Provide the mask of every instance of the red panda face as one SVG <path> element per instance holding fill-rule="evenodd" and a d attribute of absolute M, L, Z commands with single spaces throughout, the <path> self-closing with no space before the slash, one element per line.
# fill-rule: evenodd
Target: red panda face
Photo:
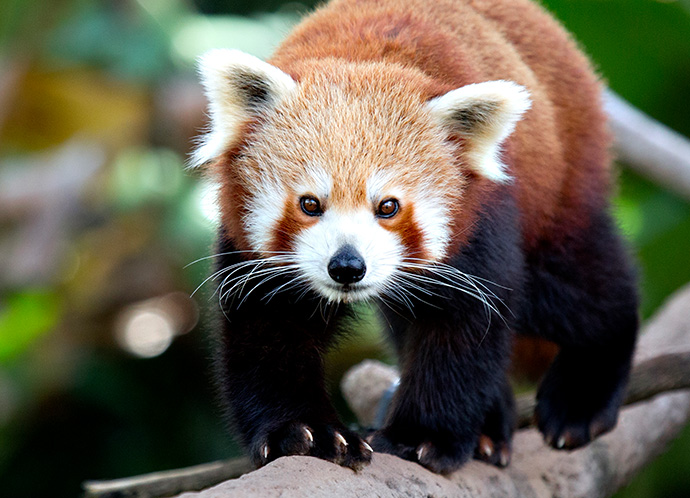
<path fill-rule="evenodd" d="M 233 205 L 222 204 L 224 222 L 241 233 L 230 234 L 246 242 L 248 250 L 290 268 L 296 279 L 332 302 L 358 300 L 393 291 L 406 265 L 443 261 L 453 232 L 452 221 L 461 205 L 464 185 L 463 165 L 456 146 L 448 140 L 449 133 L 475 132 L 476 137 L 466 151 L 481 159 L 479 165 L 501 182 L 505 175 L 495 157 L 496 137 L 505 130 L 495 130 L 496 110 L 506 106 L 502 101 L 477 106 L 474 93 L 447 94 L 430 102 L 420 89 L 418 79 L 409 80 L 408 70 L 381 64 L 315 64 L 302 74 L 299 83 L 272 66 L 235 51 L 216 51 L 202 60 L 202 72 L 211 104 L 212 129 L 196 156 L 198 162 L 212 160 L 225 150 L 241 144 L 232 164 L 218 164 L 222 195 L 235 200 Z M 247 122 L 254 122 L 244 137 L 240 131 Z M 460 100 L 465 112 L 452 107 Z M 460 130 L 449 130 L 455 124 Z"/>
<path fill-rule="evenodd" d="M 330 81 L 318 74 L 302 80 L 295 92 L 265 114 L 262 124 L 252 137 L 236 167 L 245 185 L 249 185 L 243 225 L 251 249 L 263 255 L 290 254 L 302 278 L 314 289 L 329 300 L 349 300 L 362 299 L 384 292 L 406 260 L 439 260 L 444 257 L 452 228 L 453 209 L 461 195 L 463 182 L 450 147 L 424 107 L 425 102 L 405 88 L 375 89 L 372 76 L 352 75 L 347 84 Z"/>

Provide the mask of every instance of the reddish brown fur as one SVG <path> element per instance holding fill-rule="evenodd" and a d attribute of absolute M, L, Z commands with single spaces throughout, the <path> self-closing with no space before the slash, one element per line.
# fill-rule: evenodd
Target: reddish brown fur
<path fill-rule="evenodd" d="M 238 135 L 243 136 L 244 140 L 236 144 L 211 164 L 211 175 L 217 179 L 220 186 L 218 194 L 218 200 L 221 217 L 221 222 L 227 235 L 232 238 L 239 247 L 245 248 L 249 247 L 243 227 L 242 220 L 246 212 L 247 200 L 249 196 L 247 185 L 238 177 L 233 166 L 239 161 L 246 141 L 258 124 L 255 120 L 242 124 L 242 130 Z"/>
<path fill-rule="evenodd" d="M 291 251 L 293 248 L 293 242 L 294 234 L 298 233 L 302 230 L 311 226 L 318 222 L 318 217 L 305 214 L 300 208 L 297 196 L 289 196 L 286 200 L 282 210 L 283 215 L 273 236 L 273 244 L 270 251 Z"/>
<path fill-rule="evenodd" d="M 609 189 L 608 146 L 609 139 L 598 103 L 600 88 L 588 63 L 562 28 L 537 6 L 526 0 L 501 1 L 497 0 L 388 0 L 364 0 L 354 1 L 336 0 L 319 10 L 300 25 L 278 50 L 270 62 L 299 79 L 308 77 L 312 60 L 320 60 L 319 70 L 329 70 L 336 76 L 344 61 L 383 61 L 419 69 L 430 79 L 423 81 L 412 71 L 409 80 L 417 79 L 416 90 L 425 99 L 470 83 L 499 79 L 512 80 L 527 87 L 532 94 L 533 106 L 510 139 L 506 158 L 519 185 L 519 203 L 522 214 L 525 245 L 530 248 L 542 238 L 564 236 L 588 222 L 587 213 L 600 207 Z M 462 234 L 468 231 L 486 190 L 493 187 L 476 178 L 468 183 L 456 221 L 456 232 Z M 464 242 L 464 235 L 454 237 L 458 244 Z"/>
<path fill-rule="evenodd" d="M 514 379 L 519 382 L 528 382 L 535 383 L 540 380 L 558 353 L 559 347 L 554 343 L 545 339 L 520 335 L 515 337 L 512 353 L 511 360 L 511 374 Z"/>
<path fill-rule="evenodd" d="M 213 169 L 211 173 L 219 180 L 220 188 L 218 195 L 218 199 L 221 216 L 221 222 L 225 230 L 235 241 L 238 246 L 244 248 L 249 247 L 242 225 L 242 218 L 245 213 L 248 195 L 249 194 L 245 185 L 240 182 L 233 170 L 232 166 L 237 160 L 240 145 L 232 150 L 225 153 L 219 159 L 213 163 Z"/>
<path fill-rule="evenodd" d="M 397 215 L 389 219 L 380 219 L 381 226 L 397 234 L 406 250 L 405 257 L 424 259 L 428 257 L 424 249 L 424 242 L 423 235 L 419 229 L 415 220 L 414 213 L 414 207 L 411 203 L 400 207 L 400 210 Z"/>

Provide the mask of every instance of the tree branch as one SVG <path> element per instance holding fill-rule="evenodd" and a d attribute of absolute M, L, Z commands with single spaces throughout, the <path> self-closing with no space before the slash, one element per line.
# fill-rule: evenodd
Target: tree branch
<path fill-rule="evenodd" d="M 284 457 L 239 479 L 232 479 L 247 467 L 247 460 L 222 462 L 194 468 L 106 483 L 89 483 L 85 485 L 88 496 L 156 496 L 173 494 L 183 489 L 200 489 L 226 478 L 230 479 L 214 487 L 198 493 L 184 493 L 180 498 L 217 498 L 227 496 L 297 497 L 304 496 L 411 496 L 490 497 L 499 495 L 509 497 L 535 496 L 601 497 L 610 495 L 629 482 L 638 471 L 662 452 L 690 418 L 690 392 L 658 395 L 655 399 L 623 409 L 617 429 L 576 451 L 557 451 L 546 446 L 536 429 L 523 429 L 515 433 L 513 463 L 505 470 L 474 460 L 450 476 L 439 476 L 414 463 L 389 455 L 375 453 L 372 464 L 358 473 L 312 457 Z M 649 399 L 661 392 L 688 387 L 690 383 L 690 318 L 687 312 L 690 307 L 690 285 L 676 294 L 645 327 L 639 344 L 626 403 Z M 391 384 L 389 373 L 380 394 Z"/>
<path fill-rule="evenodd" d="M 610 126 L 614 136 L 614 148 L 619 160 L 641 175 L 662 186 L 690 200 L 690 140 L 643 113 L 609 90 L 604 93 L 604 107 L 609 116 Z"/>
<path fill-rule="evenodd" d="M 234 459 L 203 464 L 186 468 L 147 474 L 145 475 L 107 481 L 88 481 L 83 484 L 87 498 L 95 498 L 154 497 L 171 496 L 191 490 L 199 490 L 227 480 L 236 478 L 254 469 L 248 457 Z"/>

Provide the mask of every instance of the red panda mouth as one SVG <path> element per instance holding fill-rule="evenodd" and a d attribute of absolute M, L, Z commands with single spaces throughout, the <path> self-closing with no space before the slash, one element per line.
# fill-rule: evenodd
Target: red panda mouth
<path fill-rule="evenodd" d="M 353 284 L 333 284 L 329 283 L 327 286 L 333 290 L 344 293 L 348 293 L 352 292 L 365 290 L 369 288 L 369 286 L 365 284 L 351 283 Z"/>
<path fill-rule="evenodd" d="M 371 297 L 370 289 L 373 287 L 371 285 L 355 283 L 344 284 L 328 283 L 326 286 L 330 292 L 335 292 L 335 296 L 331 295 L 328 299 L 334 299 L 346 303 L 350 303 Z"/>

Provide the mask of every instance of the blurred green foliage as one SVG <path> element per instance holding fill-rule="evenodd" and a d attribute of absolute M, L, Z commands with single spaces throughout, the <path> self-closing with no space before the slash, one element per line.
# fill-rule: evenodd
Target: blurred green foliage
<path fill-rule="evenodd" d="M 690 3 L 686 0 L 677 1 L 649 0 L 582 0 L 576 1 L 546 0 L 542 3 L 560 19 L 577 38 L 611 87 L 635 106 L 687 136 L 690 132 L 690 121 L 683 105 L 678 105 L 688 93 L 690 76 Z"/>
<path fill-rule="evenodd" d="M 53 292 L 32 291 L 28 289 L 23 292 L 6 296 L 0 314 L 0 365 L 7 363 L 15 357 L 29 348 L 36 339 L 49 332 L 56 326 L 60 316 L 60 309 L 59 297 Z"/>
<path fill-rule="evenodd" d="M 115 478 L 194 464 L 239 454 L 220 421 L 209 386 L 204 335 L 209 324 L 203 309 L 212 305 L 214 285 L 208 284 L 195 296 L 202 310 L 200 322 L 190 334 L 180 325 L 168 350 L 154 358 L 139 358 L 125 351 L 119 331 L 124 318 L 155 298 L 193 292 L 209 273 L 214 227 L 213 192 L 197 174 L 183 169 L 192 138 L 203 127 L 202 101 L 194 70 L 194 58 L 210 47 L 235 47 L 265 58 L 313 2 L 299 4 L 280 1 L 184 0 L 5 0 L 0 3 L 0 361 L 0 495 L 10 497 L 75 496 L 82 480 Z M 690 92 L 690 1 L 639 0 L 550 0 L 543 2 L 576 36 L 612 89 L 638 107 L 687 136 L 690 132 L 687 103 Z M 648 317 L 673 291 L 690 281 L 690 203 L 623 169 L 613 209 L 640 262 L 644 317 Z M 620 497 L 687 496 L 690 484 L 690 429 Z M 367 356 L 386 356 L 373 322 L 369 319 L 357 339 L 348 342 L 329 358 L 329 378 L 336 380 L 348 366 Z M 84 181 L 79 175 L 87 166 L 65 155 L 73 142 L 99 145 L 105 163 Z M 176 323 L 195 318 L 191 310 Z"/>

